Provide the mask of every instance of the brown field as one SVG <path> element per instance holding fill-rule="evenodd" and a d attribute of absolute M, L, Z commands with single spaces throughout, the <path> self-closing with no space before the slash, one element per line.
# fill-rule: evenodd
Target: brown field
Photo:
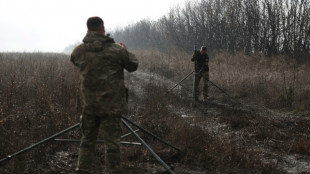
<path fill-rule="evenodd" d="M 225 53 L 218 53 L 210 56 L 210 79 L 235 99 L 230 99 L 214 87 L 210 86 L 210 102 L 206 108 L 200 104 L 194 108 L 190 107 L 191 103 L 190 92 L 192 85 L 191 77 L 182 83 L 182 89 L 178 88 L 173 92 L 166 94 L 166 90 L 192 70 L 191 55 L 186 53 L 176 52 L 166 55 L 155 51 L 135 52 L 140 61 L 139 72 L 126 76 L 126 82 L 130 90 L 129 117 L 140 125 L 166 140 L 181 149 L 184 153 L 179 153 L 144 134 L 139 133 L 165 161 L 174 165 L 176 173 L 287 173 L 294 166 L 289 161 L 285 161 L 286 157 L 290 155 L 298 157 L 297 163 L 303 160 L 309 167 L 310 143 L 309 133 L 310 123 L 310 64 L 299 64 L 284 56 L 271 57 L 257 56 L 247 56 L 240 53 L 233 55 Z M 1 159 L 72 125 L 79 121 L 79 110 L 76 105 L 76 91 L 78 83 L 78 77 L 76 69 L 70 64 L 68 55 L 47 53 L 0 53 L 0 135 L 1 139 L 0 148 L 0 155 Z M 0 173 L 69 173 L 73 171 L 76 163 L 78 144 L 50 141 L 0 165 Z M 161 168 L 155 159 L 142 147 L 124 145 L 122 149 L 123 157 L 123 168 L 129 173 L 152 173 L 156 170 Z M 104 151 L 101 143 L 97 145 L 94 173 L 99 173 L 102 168 Z M 62 135 L 62 137 L 76 139 L 80 137 L 78 129 Z M 299 165 L 293 172 L 300 173 L 306 171 L 303 165 Z M 136 141 L 133 137 L 125 141 Z M 239 102 L 243 104 L 234 104 Z"/>
<path fill-rule="evenodd" d="M 249 56 L 242 53 L 237 53 L 233 55 L 228 53 L 217 53 L 210 57 L 210 80 L 212 81 L 236 99 L 240 99 L 257 104 L 262 105 L 268 108 L 302 110 L 310 110 L 310 76 L 308 75 L 310 72 L 310 63 L 299 64 L 293 60 L 286 56 L 264 57 L 266 56 Z M 141 60 L 141 69 L 145 71 L 152 72 L 177 81 L 193 70 L 193 63 L 190 61 L 191 55 L 183 52 L 172 53 L 167 55 L 154 51 L 149 51 L 145 52 L 139 52 L 137 53 Z M 187 84 L 187 85 L 191 90 L 191 84 Z M 190 79 L 188 83 L 192 83 Z"/>

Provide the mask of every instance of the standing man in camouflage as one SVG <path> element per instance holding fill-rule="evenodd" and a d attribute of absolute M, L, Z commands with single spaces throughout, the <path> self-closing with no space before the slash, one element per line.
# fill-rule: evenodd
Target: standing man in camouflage
<path fill-rule="evenodd" d="M 209 64 L 208 66 L 209 61 L 209 57 L 207 53 L 207 49 L 206 46 L 202 46 L 200 50 L 201 51 L 195 50 L 195 51 L 191 61 L 195 62 L 195 76 L 196 80 L 194 86 L 194 98 L 196 102 L 198 100 L 199 92 L 199 84 L 202 77 L 204 82 L 203 87 L 203 95 L 204 101 L 207 101 L 208 95 L 208 89 L 209 71 Z"/>
<path fill-rule="evenodd" d="M 87 21 L 88 32 L 84 38 L 83 43 L 75 48 L 71 55 L 71 61 L 75 66 L 79 68 L 80 76 L 80 92 L 82 109 L 81 122 L 81 129 L 82 135 L 77 164 L 76 173 L 89 173 L 94 155 L 95 144 L 97 137 L 100 124 L 103 128 L 103 132 L 105 144 L 105 162 L 107 169 L 110 174 L 117 174 L 122 173 L 120 164 L 121 160 L 120 154 L 121 120 L 121 114 L 126 112 L 127 104 L 126 98 L 127 94 L 127 90 L 124 83 L 124 69 L 130 72 L 137 70 L 138 62 L 134 55 L 127 51 L 126 47 L 123 43 L 118 44 L 111 38 L 105 35 L 104 21 L 99 17 L 90 17 Z"/>

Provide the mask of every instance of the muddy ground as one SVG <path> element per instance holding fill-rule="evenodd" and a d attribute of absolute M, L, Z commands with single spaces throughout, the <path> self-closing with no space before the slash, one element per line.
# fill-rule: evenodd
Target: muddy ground
<path fill-rule="evenodd" d="M 138 73 L 131 79 L 133 84 L 137 84 L 138 81 L 149 79 L 150 83 L 160 87 L 165 86 L 170 91 L 170 95 L 174 95 L 180 98 L 180 100 L 188 100 L 191 102 L 184 102 L 178 106 L 178 102 L 166 104 L 169 110 L 185 120 L 188 124 L 198 126 L 211 135 L 220 139 L 224 142 L 231 142 L 238 147 L 236 148 L 249 150 L 263 163 L 272 165 L 280 171 L 286 173 L 310 173 L 310 111 L 299 112 L 280 110 L 272 110 L 258 105 L 249 101 L 231 98 L 209 83 L 211 93 L 207 102 L 193 102 L 190 87 L 186 86 L 182 84 L 171 90 L 171 87 L 174 87 L 176 83 L 162 77 L 145 73 Z M 137 93 L 139 88 L 131 88 Z"/>
<path fill-rule="evenodd" d="M 128 117 L 142 126 L 181 149 L 183 153 L 177 151 L 144 134 L 139 133 L 150 145 L 164 161 L 173 166 L 176 173 L 288 173 L 310 173 L 310 111 L 298 112 L 283 110 L 272 110 L 258 105 L 246 99 L 232 99 L 214 87 L 210 86 L 210 95 L 207 102 L 192 102 L 190 82 L 185 82 L 170 91 L 176 81 L 143 72 L 136 72 L 130 75 L 126 75 L 128 87 L 130 91 L 129 110 Z M 76 165 L 78 143 L 56 142 L 52 141 L 2 164 L 0 168 L 0 173 L 72 173 Z M 123 167 L 125 173 L 156 173 L 164 169 L 143 146 L 122 145 Z M 104 163 L 104 148 L 102 144 L 97 144 L 96 157 L 93 168 L 93 173 L 105 172 Z M 1 121 L 2 130 L 6 130 L 17 120 L 7 117 Z M 74 130 L 61 137 L 79 139 L 79 129 Z M 21 149 L 12 147 L 6 154 L 11 154 Z M 7 139 L 9 134 L 2 133 L 1 139 Z M 72 120 L 72 124 L 78 122 L 78 116 Z M 132 137 L 123 141 L 138 141 Z M 50 129 L 47 134 L 52 134 L 57 132 Z M 192 135 L 189 131 L 198 132 Z M 40 156 L 40 162 L 35 158 Z M 124 127 L 124 133 L 128 132 Z M 10 136 L 14 136 L 13 130 Z M 25 117 L 20 119 L 30 119 Z M 14 146 L 14 142 L 9 145 Z"/>

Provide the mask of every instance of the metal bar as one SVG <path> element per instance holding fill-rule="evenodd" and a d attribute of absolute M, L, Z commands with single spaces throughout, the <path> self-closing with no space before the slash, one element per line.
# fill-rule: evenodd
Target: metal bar
<path fill-rule="evenodd" d="M 122 118 L 135 126 L 145 133 L 146 133 L 152 136 L 161 142 L 181 152 L 182 152 L 181 150 L 174 146 L 170 144 L 164 140 L 153 134 L 149 131 L 141 127 L 129 119 L 127 118 L 123 115 L 122 114 Z"/>
<path fill-rule="evenodd" d="M 121 139 L 126 137 L 132 134 L 131 132 L 128 133 L 121 136 Z M 140 130 L 138 129 L 133 132 L 138 132 Z"/>
<path fill-rule="evenodd" d="M 81 124 L 79 123 L 77 124 L 76 124 L 68 128 L 53 135 L 32 145 L 13 154 L 9 155 L 5 158 L 1 159 L 0 162 L 1 163 L 14 157 L 15 156 L 19 155 L 27 151 L 32 149 L 33 148 L 34 148 L 43 143 L 55 138 L 56 137 L 69 131 L 79 126 Z"/>
<path fill-rule="evenodd" d="M 143 145 L 141 143 L 133 142 L 126 142 L 122 141 L 119 143 L 123 144 L 136 145 L 141 145 L 139 146 Z"/>
<path fill-rule="evenodd" d="M 166 170 L 170 172 L 168 173 L 175 174 L 165 162 L 151 149 L 140 136 L 133 131 L 133 130 L 127 123 L 123 118 L 122 120 L 123 124 L 127 127 L 129 131 L 130 131 L 135 135 L 139 142 L 140 141 L 147 149 L 156 159 L 156 160 L 160 162 L 165 169 L 168 169 Z"/>
<path fill-rule="evenodd" d="M 208 79 L 210 78 L 207 78 L 203 75 L 202 74 L 203 78 L 204 78 L 217 88 L 222 92 L 226 94 L 226 95 L 232 99 L 235 99 L 232 97 L 222 89 L 215 84 L 215 83 L 210 80 Z"/>
<path fill-rule="evenodd" d="M 81 142 L 81 140 L 79 139 L 54 139 L 55 141 L 68 142 Z M 124 144 L 139 145 L 141 145 L 141 143 L 134 142 L 130 142 L 122 141 L 119 143 Z M 104 140 L 97 140 L 96 143 L 104 143 Z"/>
<path fill-rule="evenodd" d="M 193 98 L 195 102 L 197 99 L 197 89 L 196 85 L 195 85 L 197 80 L 196 79 L 196 75 L 194 75 L 193 84 Z"/>
<path fill-rule="evenodd" d="M 198 97 L 197 92 L 197 88 L 196 83 L 197 79 L 196 75 L 198 71 L 197 68 L 197 61 L 195 57 L 194 65 L 194 70 L 195 74 L 194 72 L 193 85 L 193 97 L 194 101 L 197 101 L 198 100 L 197 95 Z M 194 56 L 195 56 L 195 52 L 194 51 Z M 193 50 L 195 51 L 197 50 Z"/>
<path fill-rule="evenodd" d="M 174 84 L 176 85 L 169 90 L 171 90 L 175 88 L 180 84 L 192 74 L 196 71 L 192 71 L 192 72 L 186 75 L 186 77 L 181 80 L 176 84 Z"/>

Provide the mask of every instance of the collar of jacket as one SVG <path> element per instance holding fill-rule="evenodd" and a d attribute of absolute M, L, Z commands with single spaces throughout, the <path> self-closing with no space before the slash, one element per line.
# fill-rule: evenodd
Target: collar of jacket
<path fill-rule="evenodd" d="M 99 41 L 103 43 L 114 43 L 114 40 L 113 39 L 98 32 L 92 31 L 88 31 L 86 35 L 83 40 L 84 43 L 93 43 L 95 41 Z"/>

